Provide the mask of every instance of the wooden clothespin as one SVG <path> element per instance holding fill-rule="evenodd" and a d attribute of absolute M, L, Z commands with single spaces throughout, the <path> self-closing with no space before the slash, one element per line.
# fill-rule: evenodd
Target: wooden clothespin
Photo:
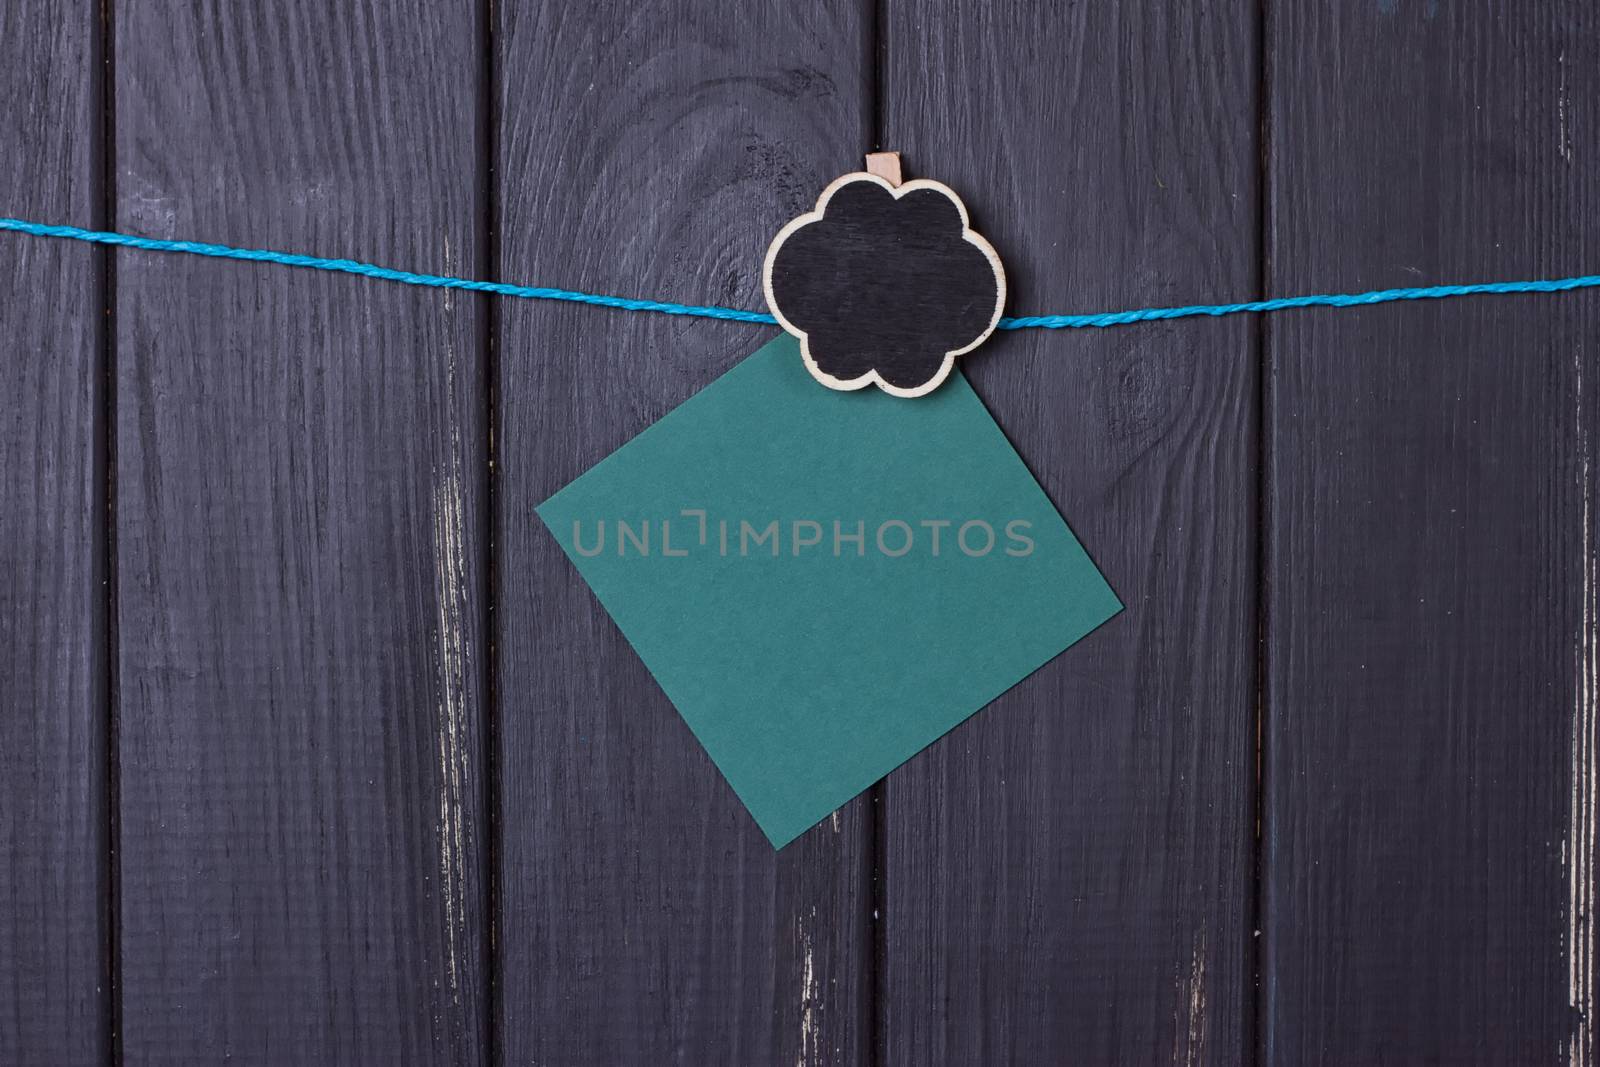
<path fill-rule="evenodd" d="M 866 172 L 887 181 L 891 187 L 897 187 L 903 182 L 900 156 L 899 152 L 875 152 L 865 155 Z"/>

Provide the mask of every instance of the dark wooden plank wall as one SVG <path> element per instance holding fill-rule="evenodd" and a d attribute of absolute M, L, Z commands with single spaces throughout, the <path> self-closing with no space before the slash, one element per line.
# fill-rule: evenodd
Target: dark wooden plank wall
<path fill-rule="evenodd" d="M 104 562 L 105 558 L 102 279 L 107 254 L 83 247 L 8 240 L 0 280 L 0 333 L 6 338 L 0 365 L 0 1063 L 102 1063 L 108 1048 L 109 965 L 105 881 L 108 869 Z M 67 18 L 57 4 L 0 4 L 0 213 L 100 222 L 102 215 L 97 24 L 87 9 Z"/>
<path fill-rule="evenodd" d="M 335 276 L 148 254 L 119 258 L 116 275 L 114 496 L 119 663 L 121 1049 L 129 1062 L 470 1062 L 482 1058 L 487 1037 L 482 729 L 486 410 L 481 307 L 474 299 Z M 477 82 L 483 34 L 474 5 L 423 3 L 121 5 L 114 16 L 116 226 L 136 232 L 478 271 L 484 266 Z"/>
<path fill-rule="evenodd" d="M 1122 331 L 1000 336 L 966 363 L 975 387 L 1129 609 L 896 773 L 886 782 L 884 1062 L 908 1064 L 1088 1062 L 1239 1063 L 1246 1047 L 1252 883 L 1256 350 L 1248 319 Z M 1086 310 L 1231 298 L 1256 289 L 1255 16 L 1245 5 L 1036 3 L 955 7 L 922 0 L 889 5 L 884 37 L 884 140 L 962 191 L 1007 264 L 1012 308 Z"/>
<path fill-rule="evenodd" d="M 973 381 L 1130 610 L 802 840 L 775 856 L 541 527 L 531 508 L 761 343 L 762 329 L 462 297 L 250 265 L 104 252 L 7 236 L 0 405 L 0 803 L 3 814 L 0 1059 L 6 1062 L 1209 1063 L 1594 1062 L 1595 482 L 1597 297 L 1512 298 L 999 338 L 968 363 Z M 876 141 L 960 189 L 1008 262 L 1017 311 L 1084 309 L 1593 270 L 1600 19 L 1578 0 L 1546 5 L 1013 4 L 575 5 L 545 1 L 193 7 L 29 2 L 0 8 L 0 213 L 674 299 L 758 306 L 755 265 L 771 233 Z"/>
<path fill-rule="evenodd" d="M 1470 300 L 1271 318 L 1266 324 L 1270 372 L 1269 643 L 1263 1004 L 1266 1059 L 1276 1063 L 1594 1063 L 1593 957 L 1595 673 L 1593 461 L 1600 297 L 1577 296 Z M 1275 5 L 1269 27 L 1270 285 L 1273 295 L 1594 272 L 1600 260 L 1595 152 L 1600 128 L 1600 18 L 1591 3 Z"/>
<path fill-rule="evenodd" d="M 499 1020 L 507 1063 L 864 1063 L 869 1035 L 871 815 L 866 799 L 849 804 L 824 827 L 776 854 L 538 520 L 532 508 L 762 344 L 771 329 L 610 313 L 568 305 L 498 304 L 497 569 L 502 989 Z M 782 222 L 808 208 L 825 182 L 859 158 L 870 122 L 869 7 L 854 0 L 825 4 L 734 4 L 671 0 L 646 7 L 518 0 L 499 5 L 496 106 L 499 269 L 560 286 L 760 307 L 758 263 Z"/>

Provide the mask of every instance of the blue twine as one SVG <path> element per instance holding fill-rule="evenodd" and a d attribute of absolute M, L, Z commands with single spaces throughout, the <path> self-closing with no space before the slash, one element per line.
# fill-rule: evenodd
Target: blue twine
<path fill-rule="evenodd" d="M 1219 316 L 1248 312 L 1269 312 L 1294 308 L 1320 306 L 1341 308 L 1408 300 L 1438 299 L 1465 295 L 1556 292 L 1600 286 L 1600 276 L 1576 276 L 1562 279 L 1468 284 L 1388 289 L 1349 294 L 1317 294 L 1229 304 L 1152 308 L 1096 314 L 1032 316 L 1001 319 L 999 329 L 1058 328 L 1098 328 L 1142 322 L 1200 316 Z"/>
<path fill-rule="evenodd" d="M 718 306 L 635 299 L 548 287 L 531 287 L 406 271 L 353 261 L 186 241 L 164 240 L 0 217 L 0 230 L 145 250 L 260 262 L 364 276 L 411 285 L 488 293 L 517 298 L 563 301 L 627 310 L 775 325 L 777 320 L 768 314 Z M 1480 294 L 1545 293 L 1600 287 L 1600 274 L 1556 279 L 1389 289 L 1349 294 L 1319 294 L 1238 303 L 1145 308 L 1107 313 L 1010 317 L 999 320 L 998 329 L 1102 328 L 1141 322 L 1320 306 L 1339 308 L 1408 300 L 1435 299 Z"/>
<path fill-rule="evenodd" d="M 633 311 L 645 311 L 776 325 L 772 315 L 730 308 L 634 299 L 546 287 L 533 287 L 417 273 L 353 261 L 205 243 L 157 239 L 0 217 L 0 230 L 161 252 L 186 253 L 217 258 L 262 262 L 363 276 L 418 286 L 482 292 L 511 297 L 574 302 Z"/>

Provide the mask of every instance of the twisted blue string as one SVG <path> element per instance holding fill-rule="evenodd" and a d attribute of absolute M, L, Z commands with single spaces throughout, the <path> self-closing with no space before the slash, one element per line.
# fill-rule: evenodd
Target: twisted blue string
<path fill-rule="evenodd" d="M 777 320 L 768 314 L 718 306 L 635 299 L 556 288 L 524 286 L 412 272 L 354 261 L 187 241 L 166 240 L 0 217 L 0 230 L 151 251 L 181 253 L 346 273 L 411 285 L 489 293 L 508 297 L 563 301 L 627 310 L 775 325 Z M 997 328 L 1009 330 L 1027 329 L 1100 328 L 1141 322 L 1319 306 L 1339 308 L 1408 300 L 1435 299 L 1480 294 L 1545 293 L 1600 287 L 1600 274 L 1554 279 L 1388 289 L 1348 294 L 1319 294 L 1238 303 L 1145 308 L 1106 313 L 1034 316 L 1001 318 Z"/>
<path fill-rule="evenodd" d="M 1349 307 L 1408 300 L 1438 299 L 1465 295 L 1555 292 L 1600 286 L 1600 276 L 1578 276 L 1560 279 L 1449 285 L 1378 290 L 1348 294 L 1318 294 L 1229 304 L 1147 308 L 1110 313 L 1021 317 L 1002 319 L 998 329 L 1059 328 L 1098 328 L 1141 322 L 1199 316 L 1219 316 L 1248 312 L 1267 312 L 1312 306 Z"/>
<path fill-rule="evenodd" d="M 217 258 L 253 261 L 357 275 L 418 286 L 482 292 L 511 297 L 574 302 L 633 311 L 643 311 L 776 325 L 772 315 L 730 308 L 634 299 L 546 287 L 531 287 L 445 276 L 423 274 L 354 261 L 204 243 L 147 238 L 114 232 L 86 230 L 70 226 L 53 225 L 0 217 L 0 230 L 160 252 L 186 253 Z"/>

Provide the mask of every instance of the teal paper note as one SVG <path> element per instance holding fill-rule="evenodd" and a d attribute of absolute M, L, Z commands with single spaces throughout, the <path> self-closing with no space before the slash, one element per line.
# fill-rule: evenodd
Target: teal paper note
<path fill-rule="evenodd" d="M 807 374 L 794 340 L 786 335 L 769 343 L 541 505 L 538 513 L 776 848 L 787 843 L 1119 611 L 1120 603 L 960 373 L 924 399 L 897 399 L 874 389 L 845 393 L 825 389 Z"/>

